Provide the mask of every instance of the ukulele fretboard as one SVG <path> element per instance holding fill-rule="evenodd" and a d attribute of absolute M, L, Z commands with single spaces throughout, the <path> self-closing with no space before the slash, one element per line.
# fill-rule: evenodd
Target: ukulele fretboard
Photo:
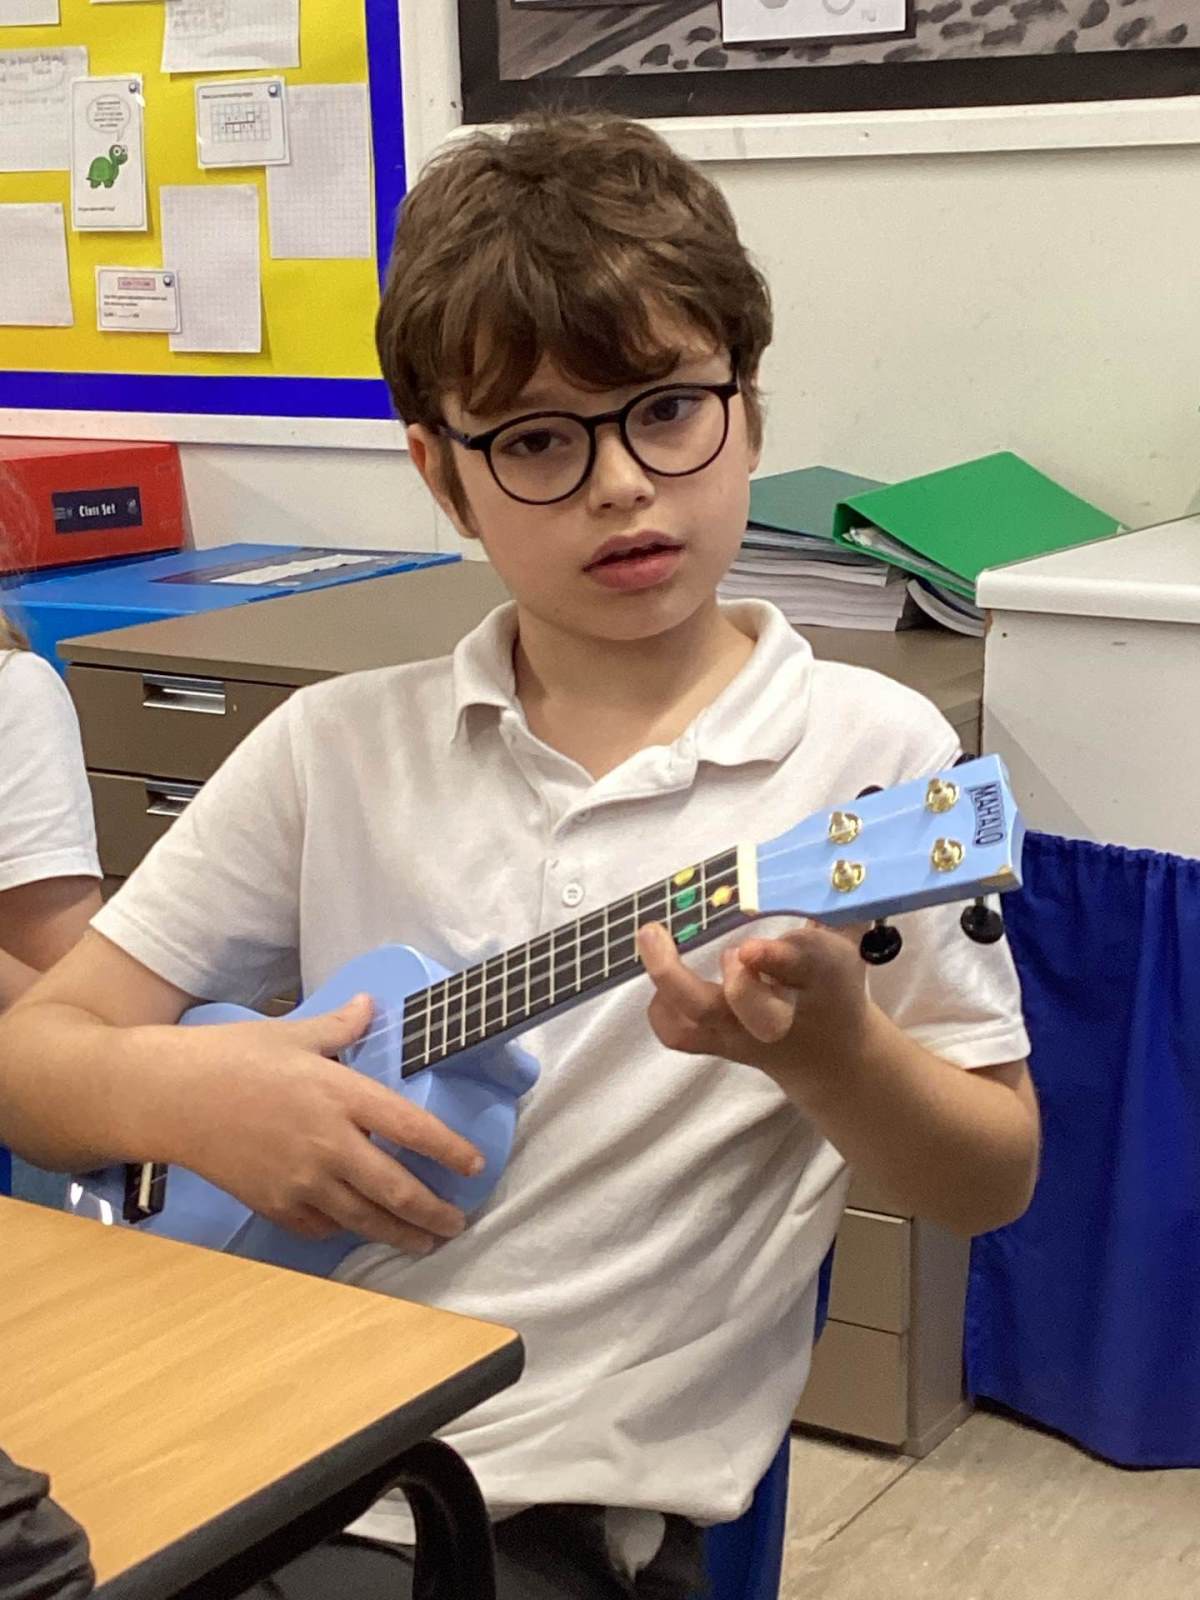
<path fill-rule="evenodd" d="M 679 948 L 700 944 L 743 921 L 738 892 L 738 852 L 735 847 L 665 879 L 410 995 L 404 1003 L 402 1075 L 406 1077 L 488 1039 L 511 1033 L 639 972 L 641 964 L 636 947 L 636 931 L 649 922 L 663 923 Z"/>

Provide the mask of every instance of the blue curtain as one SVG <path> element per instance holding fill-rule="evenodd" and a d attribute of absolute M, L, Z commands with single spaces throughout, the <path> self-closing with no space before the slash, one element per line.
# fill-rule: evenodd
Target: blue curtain
<path fill-rule="evenodd" d="M 997 1401 L 1122 1465 L 1143 1467 L 1200 1466 L 1200 861 L 1033 834 L 1026 844 L 1024 889 L 1006 900 L 1006 922 L 1023 989 L 1044 1128 L 1043 1168 L 1032 1207 L 1020 1221 L 974 1242 L 965 1330 L 967 1381 L 970 1393 Z"/>

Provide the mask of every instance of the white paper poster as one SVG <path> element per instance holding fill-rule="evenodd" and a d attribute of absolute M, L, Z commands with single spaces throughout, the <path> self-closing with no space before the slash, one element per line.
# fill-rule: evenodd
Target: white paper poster
<path fill-rule="evenodd" d="M 53 326 L 72 326 L 74 322 L 70 290 L 64 213 L 61 203 L 38 204 L 0 204 L 0 264 L 0 325 Z"/>
<path fill-rule="evenodd" d="M 195 72 L 270 69 L 300 65 L 299 35 L 299 0 L 167 0 L 162 65 L 163 72 Z"/>
<path fill-rule="evenodd" d="M 908 0 L 722 0 L 722 32 L 725 43 L 846 39 L 876 35 L 904 35 L 908 28 Z"/>
<path fill-rule="evenodd" d="M 201 168 L 280 164 L 288 162 L 287 91 L 283 78 L 260 78 L 252 79 L 226 79 L 196 84 L 195 96 L 198 157 Z"/>
<path fill-rule="evenodd" d="M 271 167 L 267 174 L 270 250 L 275 259 L 369 258 L 374 252 L 372 221 L 371 154 L 368 89 L 363 83 L 328 85 L 291 85 L 288 92 L 291 160 L 287 166 Z"/>
<path fill-rule="evenodd" d="M 82 46 L 0 50 L 0 171 L 68 170 L 70 166 L 70 84 L 74 78 L 86 76 L 88 69 L 88 51 Z"/>
<path fill-rule="evenodd" d="M 261 273 L 259 247 L 259 191 L 254 185 L 226 184 L 206 186 L 194 185 L 162 186 L 160 193 L 164 269 L 178 273 L 182 282 L 180 332 L 170 335 L 171 350 L 258 353 L 261 349 Z"/>
<path fill-rule="evenodd" d="M 90 77 L 72 83 L 71 151 L 72 225 L 78 230 L 146 231 L 147 225 L 147 199 L 144 149 L 142 79 L 136 74 L 123 77 Z"/>
<path fill-rule="evenodd" d="M 179 280 L 177 274 L 171 271 L 133 267 L 97 267 L 97 326 L 101 331 L 170 333 L 178 331 L 180 326 Z"/>
<path fill-rule="evenodd" d="M 56 25 L 60 22 L 59 0 L 0 0 L 0 26 Z"/>

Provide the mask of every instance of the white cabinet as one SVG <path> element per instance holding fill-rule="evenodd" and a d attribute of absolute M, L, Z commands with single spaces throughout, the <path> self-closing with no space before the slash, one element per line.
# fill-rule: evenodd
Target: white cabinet
<path fill-rule="evenodd" d="M 981 574 L 978 600 L 991 614 L 986 643 L 983 712 L 983 749 L 1006 759 L 1018 804 L 1032 829 L 1115 844 L 1200 856 L 1200 516 L 1193 516 Z"/>

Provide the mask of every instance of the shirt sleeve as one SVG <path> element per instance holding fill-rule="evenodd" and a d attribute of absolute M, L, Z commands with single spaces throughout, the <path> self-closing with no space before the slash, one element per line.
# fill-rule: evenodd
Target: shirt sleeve
<path fill-rule="evenodd" d="M 1027 1058 L 1030 1046 L 1024 1023 L 1019 981 L 1007 940 L 988 946 L 973 943 L 961 928 L 962 904 L 929 907 L 894 919 L 904 942 L 899 957 L 886 966 L 868 969 L 868 988 L 872 999 L 902 1029 L 931 1052 L 964 1068 L 979 1068 Z M 943 732 L 926 760 L 918 762 L 908 776 L 917 777 L 951 766 L 961 753 L 951 729 L 942 722 Z"/>
<path fill-rule="evenodd" d="M 90 793 L 73 703 L 59 674 L 42 658 L 22 651 L 0 656 L 0 891 L 52 878 L 72 876 L 100 877 Z"/>
<path fill-rule="evenodd" d="M 193 997 L 251 1005 L 294 988 L 298 974 L 299 880 L 304 840 L 304 794 L 293 747 L 293 697 L 258 725 L 235 749 L 93 921 L 93 927 L 148 968 Z"/>

